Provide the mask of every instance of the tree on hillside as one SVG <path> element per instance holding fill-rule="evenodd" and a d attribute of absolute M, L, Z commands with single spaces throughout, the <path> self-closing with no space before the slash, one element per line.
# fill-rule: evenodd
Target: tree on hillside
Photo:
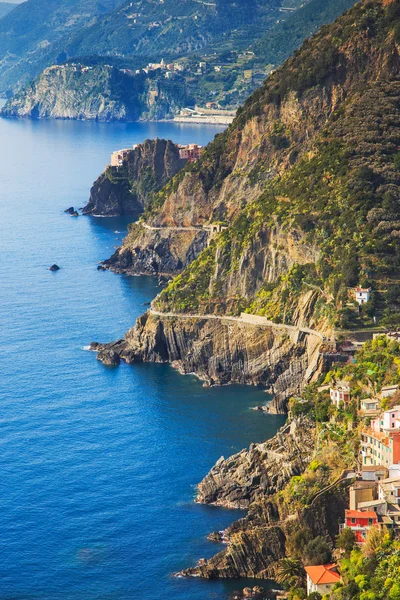
<path fill-rule="evenodd" d="M 304 549 L 304 558 L 305 564 L 310 566 L 315 565 L 327 564 L 331 561 L 332 557 L 331 547 L 323 536 L 318 536 L 307 543 Z"/>
<path fill-rule="evenodd" d="M 336 546 L 341 549 L 345 551 L 346 553 L 350 553 L 353 549 L 356 541 L 355 533 L 349 527 L 345 527 L 341 533 L 337 536 L 336 541 Z"/>
<path fill-rule="evenodd" d="M 297 586 L 303 582 L 304 578 L 304 570 L 300 560 L 293 558 L 284 558 L 280 560 L 277 568 L 275 577 L 277 582 L 281 584 L 287 584 L 291 586 Z"/>

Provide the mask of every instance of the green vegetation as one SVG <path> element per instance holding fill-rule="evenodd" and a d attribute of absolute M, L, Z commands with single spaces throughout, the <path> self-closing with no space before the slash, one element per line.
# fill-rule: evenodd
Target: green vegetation
<path fill-rule="evenodd" d="M 347 66 L 344 48 L 362 45 L 367 22 L 371 47 L 390 55 L 393 32 L 396 26 L 395 17 L 377 0 L 358 5 L 329 28 L 324 28 L 267 81 L 248 101 L 229 130 L 210 144 L 204 156 L 193 168 L 206 192 L 219 189 L 228 176 L 234 177 L 236 151 L 245 125 L 251 117 L 262 120 L 263 112 L 276 110 L 290 98 L 294 105 L 299 104 L 303 95 L 312 94 L 318 97 L 335 73 L 351 71 L 346 87 L 350 86 L 348 97 L 338 104 L 326 125 L 306 152 L 294 128 L 283 123 L 279 115 L 265 123 L 265 137 L 260 146 L 258 161 L 247 175 L 250 186 L 257 185 L 263 190 L 257 199 L 242 208 L 230 225 L 216 240 L 218 287 L 209 278 L 207 310 L 214 304 L 235 315 L 242 310 L 266 316 L 279 323 L 295 324 L 300 299 L 308 297 L 307 318 L 309 323 L 322 324 L 339 329 L 358 329 L 382 324 L 387 326 L 400 324 L 399 276 L 400 268 L 400 173 L 398 168 L 400 86 L 389 70 L 384 80 L 359 82 L 352 89 L 352 79 L 365 69 L 363 51 L 354 51 L 354 58 Z M 255 290 L 244 298 L 230 293 L 229 284 L 242 259 L 261 238 L 269 239 L 269 230 L 282 239 L 281 247 L 275 249 L 284 258 L 289 251 L 284 240 L 294 232 L 309 259 L 302 263 L 292 261 L 273 278 L 259 279 Z M 358 284 L 373 287 L 372 299 L 361 308 L 355 303 L 354 288 Z M 292 166 L 271 179 L 267 166 L 275 161 L 281 164 L 287 160 Z M 179 178 L 158 196 L 158 203 L 180 182 Z M 185 289 L 179 291 L 180 306 L 184 304 Z M 162 297 L 163 305 L 170 298 L 167 290 Z M 196 273 L 196 260 L 191 267 L 191 277 Z M 214 271 L 210 269 L 208 276 L 212 278 Z"/>
<path fill-rule="evenodd" d="M 352 404 L 338 409 L 330 405 L 328 390 L 317 391 L 317 383 L 307 387 L 301 397 L 291 399 L 290 413 L 293 418 L 304 414 L 315 420 L 317 445 L 315 457 L 301 476 L 293 477 L 285 489 L 279 494 L 281 505 L 290 506 L 291 511 L 307 508 L 320 490 L 337 478 L 343 468 L 353 468 L 357 465 L 358 444 L 360 437 L 360 429 L 364 423 L 362 416 L 358 412 L 360 399 L 376 394 L 382 385 L 400 382 L 400 344 L 381 336 L 364 344 L 356 354 L 354 363 L 328 372 L 325 377 L 325 383 L 346 378 L 351 384 Z M 383 528 L 370 528 L 363 548 L 356 547 L 355 535 L 351 529 L 345 528 L 335 539 L 336 557 L 343 582 L 335 585 L 330 593 L 323 597 L 324 600 L 383 600 L 400 598 L 400 542 L 392 539 L 387 530 Z M 292 536 L 287 548 L 287 557 L 280 561 L 276 570 L 277 581 L 290 591 L 289 596 L 292 600 L 313 599 L 305 593 L 305 565 L 330 563 L 332 548 L 324 537 L 312 537 L 306 525 Z M 396 398 L 390 398 L 390 404 L 396 403 Z M 383 401 L 382 408 L 387 408 L 387 402 Z"/>

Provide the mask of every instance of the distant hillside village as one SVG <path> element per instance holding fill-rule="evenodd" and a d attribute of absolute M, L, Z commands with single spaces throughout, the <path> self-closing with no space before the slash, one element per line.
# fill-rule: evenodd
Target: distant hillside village
<path fill-rule="evenodd" d="M 248 63 L 254 59 L 254 52 L 237 53 L 229 51 L 223 61 L 215 54 L 205 57 L 193 59 L 186 58 L 168 62 L 162 58 L 159 62 L 151 62 L 140 68 L 121 68 L 108 64 L 85 64 L 78 62 L 69 62 L 48 67 L 42 73 L 46 76 L 57 70 L 70 72 L 76 74 L 87 74 L 99 67 L 106 69 L 117 69 L 120 73 L 129 77 L 145 77 L 150 87 L 150 105 L 155 104 L 165 96 L 172 85 L 175 89 L 175 96 L 179 96 L 171 118 L 178 122 L 208 123 L 229 125 L 233 121 L 237 109 L 254 89 L 262 84 L 265 79 L 274 69 L 274 65 L 271 64 L 261 68 L 248 68 Z M 176 90 L 180 90 L 178 95 Z"/>

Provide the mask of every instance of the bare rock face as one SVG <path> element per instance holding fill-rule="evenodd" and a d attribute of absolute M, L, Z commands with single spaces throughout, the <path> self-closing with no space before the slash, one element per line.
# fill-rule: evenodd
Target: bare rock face
<path fill-rule="evenodd" d="M 120 358 L 119 354 L 114 351 L 110 349 L 103 349 L 98 352 L 97 359 L 105 365 L 108 366 L 118 366 L 120 363 Z"/>
<path fill-rule="evenodd" d="M 122 167 L 108 167 L 96 181 L 91 189 L 89 201 L 83 210 L 83 214 L 88 214 L 107 216 L 131 215 L 136 219 L 143 211 L 152 195 L 157 191 L 186 164 L 186 160 L 179 158 L 179 147 L 170 140 L 154 139 L 156 140 L 146 140 L 129 151 Z"/>
<path fill-rule="evenodd" d="M 247 509 L 250 505 L 259 499 L 271 495 L 284 488 L 291 477 L 301 474 L 311 460 L 315 441 L 315 424 L 307 419 L 300 419 L 287 424 L 279 430 L 275 437 L 268 441 L 260 444 L 252 444 L 248 450 L 244 450 L 226 459 L 221 457 L 216 464 L 198 486 L 197 502 L 233 508 Z"/>
<path fill-rule="evenodd" d="M 123 341 L 101 347 L 114 349 L 126 363 L 143 362 L 169 362 L 183 373 L 195 373 L 209 385 L 219 385 L 233 383 L 264 385 L 275 395 L 271 405 L 271 412 L 285 413 L 288 398 L 292 395 L 300 392 L 306 381 L 319 373 L 322 367 L 322 358 L 319 351 L 322 341 L 314 336 L 304 334 L 293 337 L 284 331 L 254 327 L 246 324 L 224 320 L 205 319 L 165 318 L 145 313 L 126 335 Z"/>
<path fill-rule="evenodd" d="M 175 274 L 183 269 L 193 261 L 207 245 L 208 233 L 204 230 L 174 231 L 166 228 L 162 230 L 151 230 L 144 228 L 140 223 L 132 227 L 138 237 L 135 247 L 130 245 L 131 234 L 128 235 L 122 247 L 117 249 L 115 253 L 107 260 L 103 262 L 104 266 L 115 272 L 131 275 L 142 274 L 150 275 L 165 274 Z"/>

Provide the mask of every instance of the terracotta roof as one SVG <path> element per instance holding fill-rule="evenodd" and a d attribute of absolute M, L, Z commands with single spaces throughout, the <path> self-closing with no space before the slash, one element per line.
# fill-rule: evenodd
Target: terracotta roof
<path fill-rule="evenodd" d="M 341 580 L 340 574 L 332 569 L 336 569 L 336 564 L 327 564 L 329 565 L 307 566 L 305 567 L 305 571 L 310 578 L 314 584 L 328 584 L 335 583 Z"/>
<path fill-rule="evenodd" d="M 377 514 L 373 511 L 369 511 L 351 510 L 345 510 L 345 515 L 346 517 L 355 518 L 377 518 Z"/>

